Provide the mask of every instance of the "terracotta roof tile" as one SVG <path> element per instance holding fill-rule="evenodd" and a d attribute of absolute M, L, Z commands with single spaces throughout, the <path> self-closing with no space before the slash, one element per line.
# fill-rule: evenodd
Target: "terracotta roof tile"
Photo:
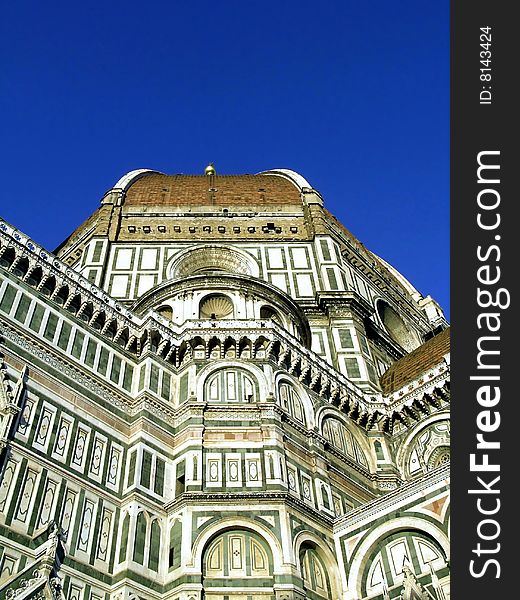
<path fill-rule="evenodd" d="M 204 175 L 200 176 L 192 175 L 168 175 L 153 173 L 136 180 L 129 188 L 126 194 L 125 205 L 129 206 L 142 205 L 195 206 L 208 205 L 231 206 L 266 205 L 302 205 L 299 190 L 289 181 L 280 176 L 270 175 L 217 175 L 212 178 Z M 209 191 L 209 187 L 214 188 L 214 192 Z"/>
<path fill-rule="evenodd" d="M 390 394 L 416 379 L 440 362 L 443 356 L 450 352 L 450 328 L 448 328 L 432 338 L 408 354 L 391 365 L 389 369 L 381 376 L 380 382 L 384 395 Z"/>

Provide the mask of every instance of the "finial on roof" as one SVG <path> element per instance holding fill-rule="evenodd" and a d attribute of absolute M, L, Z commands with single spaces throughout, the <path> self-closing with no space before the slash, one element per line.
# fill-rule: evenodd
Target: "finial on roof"
<path fill-rule="evenodd" d="M 211 163 L 206 167 L 204 172 L 206 176 L 209 176 L 216 175 L 216 171 L 214 167 L 213 163 Z"/>

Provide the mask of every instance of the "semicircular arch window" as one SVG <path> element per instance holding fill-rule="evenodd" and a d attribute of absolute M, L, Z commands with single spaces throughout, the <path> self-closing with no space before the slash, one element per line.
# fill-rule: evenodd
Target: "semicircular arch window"
<path fill-rule="evenodd" d="M 167 305 L 162 305 L 154 310 L 163 317 L 169 320 L 173 320 L 173 310 L 171 306 Z"/>
<path fill-rule="evenodd" d="M 205 400 L 209 402 L 236 403 L 249 403 L 256 402 L 258 397 L 258 385 L 251 375 L 240 369 L 222 369 L 211 375 L 206 382 L 204 396 Z"/>
<path fill-rule="evenodd" d="M 372 598 L 382 593 L 385 587 L 390 590 L 395 587 L 401 587 L 404 579 L 404 570 L 409 569 L 421 583 L 431 582 L 431 568 L 438 573 L 439 579 L 446 567 L 446 562 L 443 551 L 436 541 L 428 535 L 418 531 L 406 531 L 393 534 L 379 542 L 367 561 L 363 578 L 363 594 Z"/>
<path fill-rule="evenodd" d="M 280 325 L 284 325 L 282 319 L 277 311 L 269 306 L 265 305 L 260 308 L 260 319 L 271 320 Z"/>
<path fill-rule="evenodd" d="M 450 462 L 450 425 L 448 420 L 444 420 L 433 424 L 420 431 L 409 443 L 409 451 L 407 455 L 406 467 L 408 474 L 412 477 L 421 475 L 425 472 Z"/>
<path fill-rule="evenodd" d="M 369 468 L 367 459 L 360 445 L 342 421 L 333 417 L 328 417 L 323 424 L 323 435 L 333 447 L 341 452 L 367 469 Z"/>
<path fill-rule="evenodd" d="M 219 272 L 257 276 L 258 274 L 258 266 L 254 258 L 246 252 L 240 251 L 234 248 L 209 245 L 194 248 L 175 259 L 169 269 L 169 277 L 174 279 L 213 272 Z"/>
<path fill-rule="evenodd" d="M 300 558 L 301 572 L 304 583 L 304 587 L 307 593 L 307 597 L 313 598 L 315 596 L 328 599 L 332 597 L 330 582 L 325 565 L 316 549 L 304 544 L 300 550 Z"/>
<path fill-rule="evenodd" d="M 255 578 L 268 578 L 273 576 L 273 559 L 271 551 L 267 543 L 257 534 L 247 530 L 230 530 L 222 533 L 209 544 L 203 555 L 203 570 L 204 584 L 207 593 L 215 585 L 224 586 L 228 588 L 240 588 L 243 584 L 244 578 L 248 578 L 253 583 Z M 261 583 L 266 583 L 263 579 Z"/>
<path fill-rule="evenodd" d="M 305 414 L 302 401 L 293 387 L 293 386 L 288 383 L 284 382 L 279 385 L 279 402 L 281 407 L 286 411 L 297 421 L 304 425 L 306 424 Z"/>

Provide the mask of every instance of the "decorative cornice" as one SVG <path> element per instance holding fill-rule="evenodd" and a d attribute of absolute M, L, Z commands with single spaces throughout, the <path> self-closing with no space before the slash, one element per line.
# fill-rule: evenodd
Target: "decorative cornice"
<path fill-rule="evenodd" d="M 104 292 L 80 274 L 72 269 L 65 263 L 33 241 L 26 235 L 0 220 L 0 237 L 5 241 L 0 246 L 13 246 L 17 254 L 25 256 L 48 273 L 61 279 L 65 279 L 83 293 L 87 294 L 91 301 L 102 301 L 106 307 L 115 311 L 114 316 L 122 317 L 128 320 L 131 325 L 138 321 L 131 312 L 127 310 Z"/>
<path fill-rule="evenodd" d="M 164 507 L 168 513 L 175 512 L 186 506 L 195 504 L 199 507 L 206 504 L 229 505 L 234 501 L 242 506 L 248 503 L 260 502 L 264 505 L 269 502 L 278 503 L 284 503 L 296 507 L 301 512 L 311 515 L 313 520 L 330 528 L 334 522 L 334 518 L 324 514 L 289 492 L 270 492 L 268 491 L 256 492 L 241 490 L 236 492 L 185 492 L 176 499 Z"/>
<path fill-rule="evenodd" d="M 399 410 L 402 406 L 411 404 L 415 399 L 423 397 L 426 394 L 430 394 L 436 388 L 442 388 L 449 379 L 450 369 L 444 361 L 437 364 L 431 370 L 427 371 L 417 379 L 397 390 L 388 396 L 388 407 L 394 410 Z"/>
<path fill-rule="evenodd" d="M 395 490 L 387 492 L 386 494 L 337 518 L 334 523 L 334 533 L 338 534 L 342 534 L 349 530 L 354 529 L 360 522 L 369 518 L 373 520 L 382 513 L 395 510 L 397 506 L 404 501 L 410 500 L 413 496 L 426 490 L 434 487 L 444 481 L 448 481 L 450 476 L 450 465 L 445 465 L 429 472 L 421 478 L 405 484 Z"/>
<path fill-rule="evenodd" d="M 191 350 L 191 343 L 197 336 L 207 340 L 215 337 L 224 340 L 230 336 L 238 339 L 247 338 L 254 341 L 260 337 L 265 338 L 269 344 L 266 357 L 251 356 L 251 360 L 272 361 L 277 367 L 298 378 L 307 387 L 327 402 L 336 406 L 363 427 L 370 429 L 376 422 L 401 410 L 425 392 L 421 392 L 422 381 L 413 384 L 415 389 L 408 389 L 400 396 L 373 401 L 371 396 L 353 383 L 312 350 L 303 346 L 301 342 L 272 320 L 187 321 L 181 326 L 177 326 L 154 314 L 150 315 L 143 321 L 116 302 L 105 293 L 28 238 L 4 222 L 0 222 L 0 256 L 10 247 L 14 249 L 16 257 L 9 268 L 10 275 L 24 281 L 38 265 L 46 277 L 54 276 L 59 282 L 55 289 L 67 286 L 69 296 L 64 302 L 66 311 L 69 301 L 80 294 L 82 307 L 88 301 L 95 305 L 97 311 L 106 313 L 105 327 L 100 330 L 81 320 L 70 311 L 70 319 L 76 319 L 81 327 L 87 331 L 92 328 L 92 335 L 101 337 L 137 362 L 151 356 L 175 372 L 187 365 L 179 363 L 177 352 L 185 342 Z M 121 408 L 128 404 L 95 383 L 93 378 L 87 379 L 76 370 L 64 365 L 60 365 L 66 374 L 99 394 L 104 399 Z M 27 258 L 32 265 L 21 278 L 14 272 L 16 265 L 22 258 Z M 351 294 L 351 302 L 358 312 L 367 313 L 370 307 L 367 303 Z M 323 302 L 330 304 L 339 301 L 339 295 L 324 292 L 321 296 Z M 129 338 L 124 348 L 115 342 L 126 328 Z M 424 385 L 425 390 L 434 388 L 447 373 L 443 373 L 431 380 L 431 385 Z M 17 337 L 25 349 L 34 353 L 32 347 L 35 343 L 30 343 Z M 151 348 L 152 331 L 159 335 L 157 347 Z M 108 326 L 115 321 L 117 333 L 108 334 Z M 53 298 L 45 297 L 46 302 L 53 304 Z M 342 299 L 350 294 L 341 292 Z M 47 353 L 43 353 L 41 359 L 46 360 Z M 275 354 L 271 351 L 275 347 L 279 348 Z M 55 367 L 57 359 L 52 359 Z M 91 320 L 95 325 L 95 316 Z M 63 305 L 58 310 L 63 311 Z"/>
<path fill-rule="evenodd" d="M 316 302 L 321 308 L 329 313 L 336 308 L 341 306 L 341 310 L 348 310 L 354 312 L 363 319 L 367 318 L 374 312 L 374 308 L 360 296 L 357 292 L 349 291 L 318 291 L 316 294 Z"/>
<path fill-rule="evenodd" d="M 91 391 L 111 405 L 129 414 L 129 402 L 106 388 L 101 386 L 92 378 L 88 377 L 80 372 L 78 368 L 67 365 L 54 354 L 39 344 L 20 335 L 6 325 L 4 325 L 2 335 L 16 345 L 37 358 L 59 372 Z"/>

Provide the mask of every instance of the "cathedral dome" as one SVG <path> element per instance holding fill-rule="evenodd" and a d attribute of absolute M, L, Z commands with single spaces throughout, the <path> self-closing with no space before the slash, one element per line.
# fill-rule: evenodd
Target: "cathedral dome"
<path fill-rule="evenodd" d="M 130 182 L 126 192 L 124 206 L 168 206 L 189 207 L 205 205 L 243 207 L 259 205 L 301 205 L 300 193 L 297 187 L 288 179 L 271 174 L 246 175 L 167 175 L 154 172 L 150 172 Z"/>
<path fill-rule="evenodd" d="M 64 568 L 63 587 L 69 598 L 79 598 L 90 585 L 98 597 L 210 600 L 239 600 L 252 593 L 256 600 L 380 599 L 386 585 L 394 598 L 413 588 L 420 596 L 435 576 L 446 588 L 449 581 L 449 337 L 440 308 L 431 297 L 424 298 L 396 269 L 372 253 L 325 208 L 321 197 L 300 174 L 281 169 L 250 175 L 222 175 L 211 163 L 201 175 L 168 175 L 146 169 L 128 172 L 104 195 L 96 212 L 65 241 L 55 256 L 6 223 L 0 221 L 0 327 L 2 334 L 0 415 L 8 449 L 0 474 L 0 512 L 10 517 L 0 528 L 2 590 L 23 591 L 24 578 L 43 564 L 34 540 L 56 553 L 56 571 L 67 547 L 73 555 Z M 403 556 L 414 558 L 405 569 Z"/>
<path fill-rule="evenodd" d="M 377 299 L 383 299 L 388 307 L 373 323 L 387 330 L 391 338 L 408 352 L 419 345 L 430 324 L 436 327 L 445 323 L 440 309 L 433 300 L 424 297 L 393 267 L 371 252 L 339 221 L 326 208 L 321 196 L 302 175 L 292 170 L 277 168 L 254 174 L 223 175 L 211 164 L 198 175 L 166 174 L 150 169 L 138 169 L 124 174 L 103 197 L 97 211 L 57 248 L 56 253 L 70 267 L 83 269 L 94 282 L 99 272 L 95 258 L 101 250 L 101 239 L 108 239 L 111 244 L 121 244 L 121 259 L 117 262 L 114 249 L 115 271 L 120 271 L 133 256 L 131 246 L 144 244 L 143 256 L 156 256 L 159 248 L 167 248 L 162 273 L 154 278 L 149 272 L 156 264 L 140 258 L 139 269 L 144 270 L 133 281 L 137 286 L 128 299 L 123 291 L 127 275 L 115 272 L 113 294 L 130 302 L 166 277 L 174 280 L 206 270 L 246 274 L 273 283 L 285 292 L 311 300 L 317 291 L 306 253 L 313 247 L 320 246 L 321 276 L 325 278 L 327 291 L 340 293 L 342 289 L 358 292 L 351 273 L 374 282 L 379 293 L 370 297 L 362 289 L 375 315 Z M 413 311 L 412 322 L 427 316 L 428 324 L 407 325 L 408 319 L 399 324 L 392 315 L 403 301 Z M 86 255 L 91 263 L 80 264 L 80 258 L 90 243 L 91 253 Z M 283 244 L 300 244 L 298 248 L 286 253 Z M 265 244 L 270 247 L 262 260 L 258 253 Z M 418 327 L 417 335 L 405 331 Z M 285 277 L 285 268 L 295 272 Z"/>

